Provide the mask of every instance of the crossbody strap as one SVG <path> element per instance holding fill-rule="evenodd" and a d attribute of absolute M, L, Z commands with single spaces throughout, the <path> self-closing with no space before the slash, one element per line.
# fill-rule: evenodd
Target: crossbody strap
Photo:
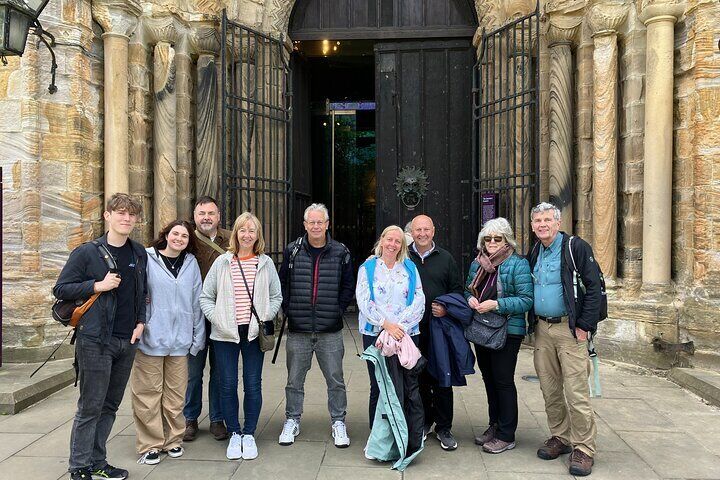
<path fill-rule="evenodd" d="M 241 273 L 243 280 L 247 293 L 250 298 L 251 306 L 251 316 L 254 315 L 260 323 L 260 319 L 254 306 L 254 285 L 253 288 L 253 292 L 250 291 L 243 268 L 238 257 L 237 259 L 237 263 Z M 258 266 L 259 268 L 259 263 Z"/>
<path fill-rule="evenodd" d="M 196 237 L 201 241 L 222 255 L 222 254 L 226 253 L 224 249 L 223 249 L 209 238 L 201 233 L 197 230 L 195 230 Z"/>

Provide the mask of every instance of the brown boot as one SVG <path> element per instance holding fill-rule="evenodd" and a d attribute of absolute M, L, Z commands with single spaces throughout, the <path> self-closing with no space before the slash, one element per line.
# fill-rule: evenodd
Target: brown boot
<path fill-rule="evenodd" d="M 209 430 L 216 440 L 220 441 L 224 440 L 228 438 L 228 433 L 225 425 L 223 421 L 219 421 L 215 422 L 211 422 Z"/>
<path fill-rule="evenodd" d="M 579 449 L 574 449 L 570 458 L 569 469 L 569 474 L 576 476 L 585 476 L 590 475 L 592 471 L 592 467 L 594 463 L 594 459 Z"/>
<path fill-rule="evenodd" d="M 553 436 L 545 442 L 543 447 L 537 450 L 537 455 L 538 457 L 545 460 L 552 460 L 558 458 L 562 454 L 566 454 L 572 452 L 572 447 L 563 443 L 560 438 L 556 436 Z"/>
<path fill-rule="evenodd" d="M 474 443 L 481 446 L 488 442 L 490 442 L 495 436 L 497 428 L 497 424 L 492 424 L 484 431 L 482 435 L 475 437 Z"/>
<path fill-rule="evenodd" d="M 186 427 L 183 439 L 184 442 L 189 442 L 194 441 L 196 437 L 198 432 L 198 424 L 197 420 L 186 421 Z"/>

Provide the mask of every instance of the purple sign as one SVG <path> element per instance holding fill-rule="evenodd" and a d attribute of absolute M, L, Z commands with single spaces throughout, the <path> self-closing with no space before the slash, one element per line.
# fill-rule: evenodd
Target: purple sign
<path fill-rule="evenodd" d="M 490 193 L 486 192 L 481 194 L 481 224 L 485 224 L 489 220 L 497 217 L 498 199 L 498 193 Z"/>

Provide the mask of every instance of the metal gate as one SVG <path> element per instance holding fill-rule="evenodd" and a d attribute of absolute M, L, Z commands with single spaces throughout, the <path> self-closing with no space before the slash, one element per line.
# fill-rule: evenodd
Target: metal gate
<path fill-rule="evenodd" d="M 480 58 L 475 65 L 473 79 L 473 113 L 472 226 L 475 236 L 485 221 L 497 217 L 506 217 L 513 227 L 520 253 L 526 252 L 531 241 L 530 218 L 529 212 L 539 198 L 539 29 L 539 15 L 536 11 L 483 35 Z"/>
<path fill-rule="evenodd" d="M 288 241 L 292 204 L 290 195 L 292 174 L 290 125 L 291 121 L 291 106 L 289 53 L 282 38 L 276 38 L 229 20 L 224 10 L 222 20 L 221 58 L 222 62 L 222 209 L 225 227 L 230 228 L 238 215 L 244 211 L 253 212 L 262 222 L 267 254 L 279 263 L 284 247 Z"/>

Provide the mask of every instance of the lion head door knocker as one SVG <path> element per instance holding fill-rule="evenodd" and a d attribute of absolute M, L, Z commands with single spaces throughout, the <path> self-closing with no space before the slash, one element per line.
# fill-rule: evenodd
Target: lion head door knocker
<path fill-rule="evenodd" d="M 397 194 L 403 204 L 408 210 L 412 210 L 418 205 L 426 194 L 428 189 L 428 178 L 426 173 L 421 169 L 411 166 L 406 166 L 401 169 L 394 184 L 396 188 Z"/>

